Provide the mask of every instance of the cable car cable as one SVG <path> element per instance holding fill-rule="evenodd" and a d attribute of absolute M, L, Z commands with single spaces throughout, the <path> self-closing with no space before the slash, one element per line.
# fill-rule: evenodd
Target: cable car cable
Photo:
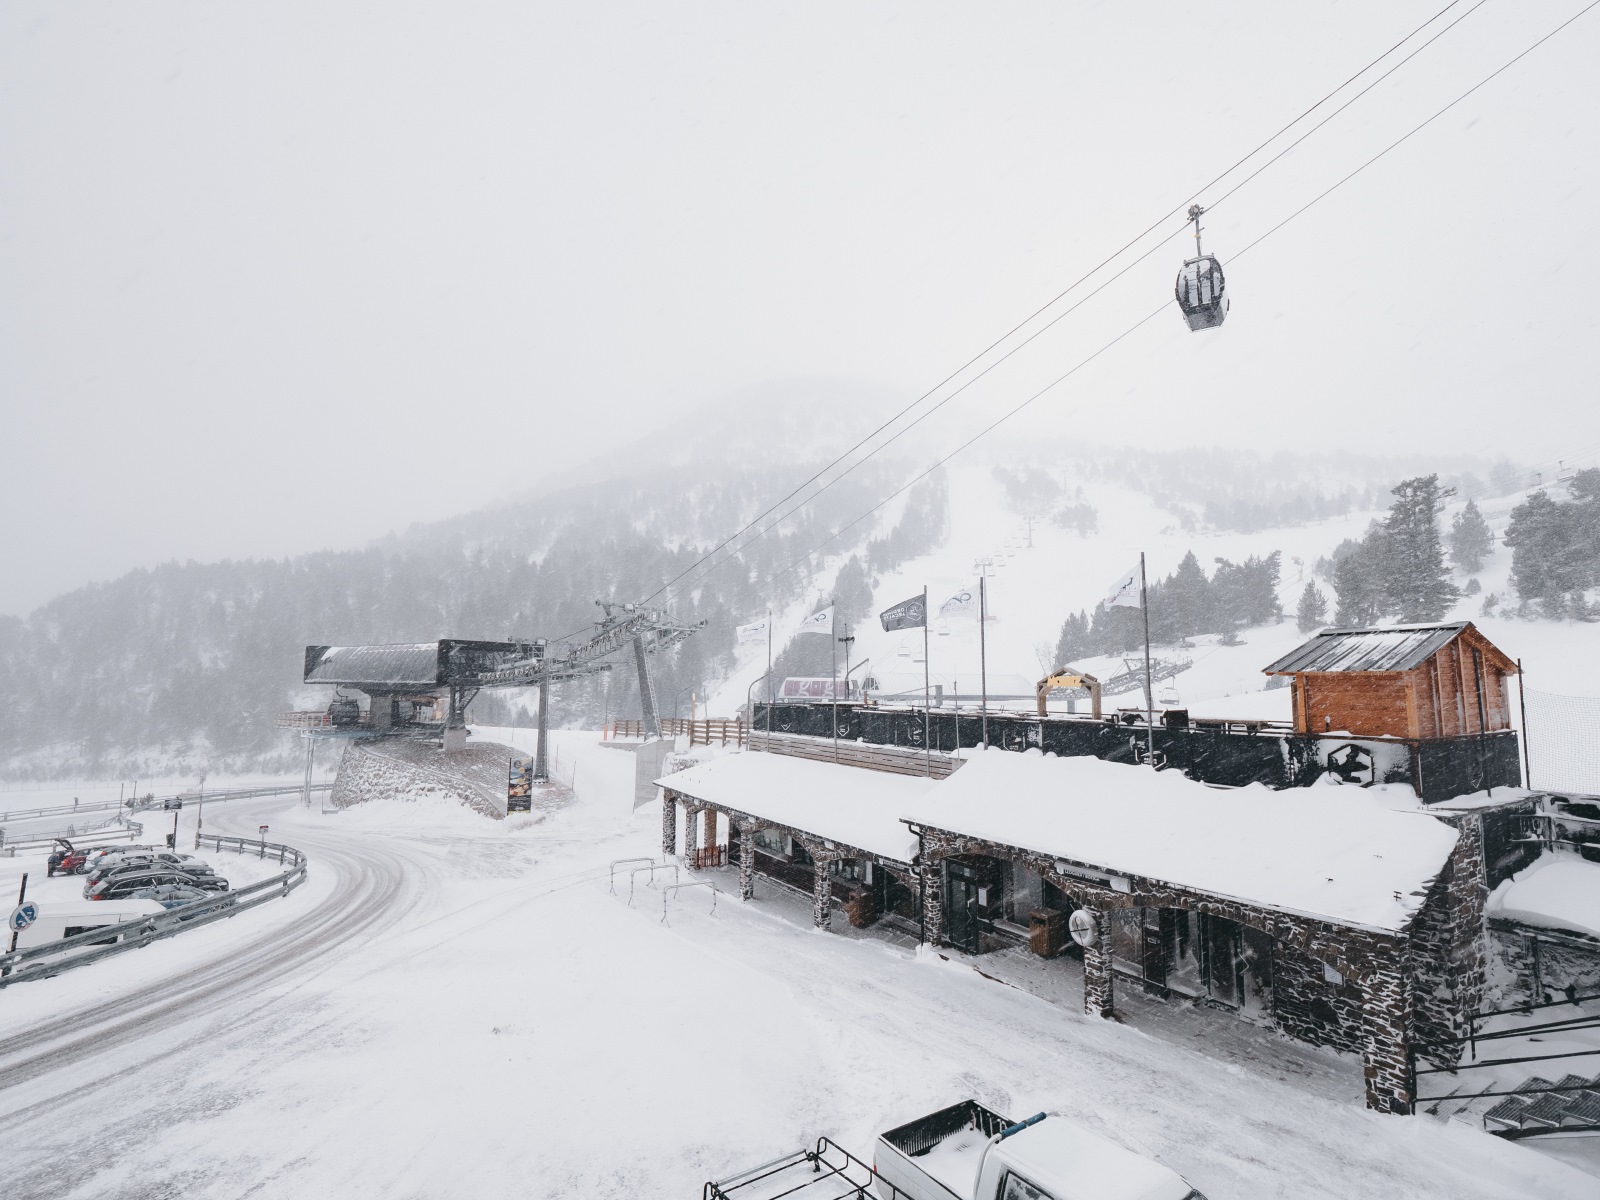
<path fill-rule="evenodd" d="M 1167 309 L 1167 301 L 1137 321 L 1056 379 L 1031 395 L 928 467 L 881 501 L 823 541 L 781 571 L 767 578 L 768 583 L 787 573 L 823 549 L 843 533 L 867 518 L 1074 374 Z M 1234 258 L 1241 257 L 1380 160 L 1596 7 L 1600 7 L 1600 0 L 1590 3 L 1390 144 L 1359 165 L 1245 246 Z"/>
<path fill-rule="evenodd" d="M 1014 326 L 926 392 L 896 413 L 845 451 L 741 528 L 705 553 L 698 560 L 646 597 L 640 603 L 646 603 L 670 589 L 696 570 L 709 559 L 753 529 L 774 512 L 843 462 L 877 436 L 904 417 L 1041 315 L 1102 269 L 1155 230 L 1165 221 L 1177 213 L 1183 211 L 1185 205 L 1209 188 L 1214 186 L 1264 150 L 1279 138 L 1413 38 L 1423 30 L 1459 4 L 1463 0 L 1451 0 L 1445 6 L 1390 47 L 1322 97 L 1209 182 L 1192 192 L 1184 200 L 1076 280 L 1061 292 Z M 991 365 L 980 375 L 962 385 L 962 390 L 1020 350 L 1046 329 L 1060 320 L 1059 316 Z M 1441 31 L 1396 66 L 1403 65 L 1467 16 L 1488 0 L 1479 0 L 1479 4 Z M 803 502 L 808 503 L 839 480 L 834 479 Z M 1349 106 L 1348 103 L 1310 131 L 1314 132 Z M 854 465 L 858 466 L 869 459 L 884 447 L 880 446 L 875 448 Z M 930 415 L 956 394 L 955 392 L 923 416 Z M 1146 257 L 1173 235 L 1169 235 L 1139 259 Z M 914 423 L 895 435 L 896 437 L 914 427 Z M 777 523 L 788 518 L 786 513 Z M 1384 77 L 1394 72 L 1392 68 Z M 1294 144 L 1304 141 L 1304 136 Z M 837 478 L 843 478 L 848 471 Z M 884 445 L 890 444 L 892 437 Z"/>

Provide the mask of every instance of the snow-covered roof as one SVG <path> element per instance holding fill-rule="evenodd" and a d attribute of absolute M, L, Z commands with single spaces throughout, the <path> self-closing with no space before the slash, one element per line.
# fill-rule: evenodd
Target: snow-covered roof
<path fill-rule="evenodd" d="M 928 780 L 778 754 L 752 751 L 722 756 L 654 781 L 683 795 L 807 832 L 896 862 L 910 863 L 919 843 L 900 818 L 905 808 L 928 790 Z"/>
<path fill-rule="evenodd" d="M 1467 622 L 1448 624 L 1367 629 L 1325 630 L 1264 669 L 1266 674 L 1286 674 L 1304 672 L 1389 672 L 1410 670 L 1426 661 L 1461 633 Z"/>
<path fill-rule="evenodd" d="M 1502 884 L 1491 895 L 1486 908 L 1490 916 L 1501 917 L 1547 928 L 1565 930 L 1600 938 L 1600 864 L 1576 858 L 1556 857 L 1542 859 Z"/>
<path fill-rule="evenodd" d="M 1274 791 L 1262 785 L 1220 790 L 1189 780 L 1176 770 L 1158 772 L 1096 759 L 989 750 L 969 752 L 966 766 L 928 789 L 903 815 L 917 823 L 1098 868 L 1110 874 L 1140 876 L 1261 906 L 1373 929 L 1402 931 L 1422 905 L 1427 887 L 1443 866 L 1458 838 L 1455 829 L 1420 810 L 1395 809 L 1361 788 L 1327 785 Z"/>

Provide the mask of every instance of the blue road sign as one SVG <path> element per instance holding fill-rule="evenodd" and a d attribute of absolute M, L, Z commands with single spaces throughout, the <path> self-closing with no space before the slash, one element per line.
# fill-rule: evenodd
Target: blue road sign
<path fill-rule="evenodd" d="M 31 925 L 37 920 L 39 913 L 38 905 L 34 902 L 25 902 L 14 909 L 10 916 L 8 924 L 10 929 L 15 932 L 19 932 Z"/>

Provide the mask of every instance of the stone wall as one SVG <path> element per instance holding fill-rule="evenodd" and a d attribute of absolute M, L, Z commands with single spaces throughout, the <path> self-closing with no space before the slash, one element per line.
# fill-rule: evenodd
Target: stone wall
<path fill-rule="evenodd" d="M 1085 953 L 1085 1011 L 1105 1015 L 1112 1011 L 1114 986 L 1106 949 L 1107 913 L 1124 908 L 1172 908 L 1211 914 L 1264 932 L 1280 945 L 1285 970 L 1286 1032 L 1361 1053 L 1368 1106 L 1382 1112 L 1409 1113 L 1414 1096 L 1412 955 L 1408 936 L 1353 927 L 1247 904 L 1137 876 L 1111 878 L 1085 863 L 1084 874 L 1101 874 L 1105 882 L 1056 869 L 1056 859 L 1039 853 L 931 829 L 922 829 L 920 862 L 927 941 L 944 944 L 940 862 L 953 855 L 976 854 L 1026 865 L 1056 887 L 1077 897 L 1098 916 L 1099 941 Z M 1324 964 L 1335 969 L 1345 982 L 1331 990 L 1314 986 Z M 1274 1003 L 1279 1000 L 1274 976 Z"/>
<path fill-rule="evenodd" d="M 1274 940 L 1272 964 L 1272 1015 L 1275 1025 L 1288 1035 L 1312 1044 L 1327 1046 L 1342 1051 L 1360 1053 L 1362 1048 L 1362 996 L 1360 988 L 1351 980 L 1341 976 L 1339 982 L 1329 981 L 1326 965 L 1290 946 Z"/>
<path fill-rule="evenodd" d="M 509 747 L 480 742 L 460 751 L 446 752 L 411 738 L 348 742 L 341 758 L 331 795 L 331 803 L 339 808 L 380 800 L 412 800 L 430 794 L 455 800 L 485 816 L 499 820 L 505 816 Z"/>
<path fill-rule="evenodd" d="M 1580 994 L 1600 994 L 1600 940 L 1577 937 L 1500 918 L 1494 918 L 1489 922 L 1492 951 L 1509 984 L 1503 988 L 1496 1002 L 1499 1007 L 1561 999 L 1563 991 L 1570 987 Z"/>

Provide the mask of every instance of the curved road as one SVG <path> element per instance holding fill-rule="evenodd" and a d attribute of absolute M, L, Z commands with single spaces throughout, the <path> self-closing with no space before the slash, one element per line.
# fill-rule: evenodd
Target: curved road
<path fill-rule="evenodd" d="M 20 1172 L 7 1180 L 11 1197 L 55 1194 L 59 1164 L 17 1161 L 17 1152 L 51 1138 L 35 1123 L 86 1099 L 85 1088 L 117 1090 L 117 1081 L 185 1049 L 188 1036 L 205 1025 L 202 1019 L 227 1011 L 225 1023 L 206 1027 L 206 1037 L 235 1040 L 268 1015 L 270 991 L 303 980 L 339 951 L 400 922 L 424 899 L 437 875 L 431 859 L 387 838 L 351 839 L 300 828 L 285 838 L 308 854 L 311 880 L 283 903 L 301 903 L 294 922 L 273 921 L 279 901 L 239 915 L 237 922 L 266 917 L 259 937 L 228 937 L 207 957 L 177 975 L 6 1033 L 0 1040 L 0 1163 Z M 207 822 L 207 832 L 253 835 L 258 821 L 293 806 L 294 800 L 241 804 Z M 137 959 L 150 950 L 134 950 L 119 960 Z M 165 944 L 181 947 L 184 934 Z M 0 1016 L 8 994 L 0 993 Z M 230 928 L 233 920 L 208 929 Z"/>

